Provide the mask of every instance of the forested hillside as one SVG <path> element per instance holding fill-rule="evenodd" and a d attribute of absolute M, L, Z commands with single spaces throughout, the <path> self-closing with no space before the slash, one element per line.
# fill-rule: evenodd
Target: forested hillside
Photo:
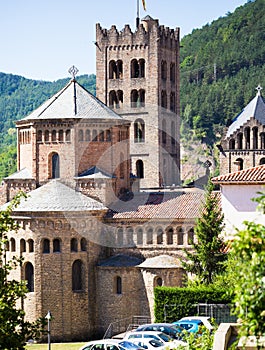
<path fill-rule="evenodd" d="M 69 78 L 57 80 L 58 81 L 52 82 L 31 80 L 20 76 L 9 74 L 0 73 L 0 179 L 8 175 L 16 170 L 16 138 L 15 121 L 21 119 L 26 116 L 46 100 L 66 85 L 69 80 Z M 84 75 L 77 77 L 77 81 L 93 94 L 95 94 L 95 75 Z"/>
<path fill-rule="evenodd" d="M 208 143 L 214 143 L 223 129 L 223 125 L 228 125 L 231 121 L 256 94 L 255 89 L 259 83 L 265 87 L 265 0 L 255 0 L 237 8 L 234 13 L 229 13 L 224 17 L 218 19 L 200 29 L 193 30 L 191 34 L 184 37 L 181 43 L 181 108 L 185 129 L 196 129 L 196 134 L 201 137 L 207 136 Z"/>
<path fill-rule="evenodd" d="M 183 152 L 183 164 L 188 161 L 192 164 L 192 154 L 197 164 L 203 164 L 203 155 L 214 157 L 213 146 L 220 138 L 225 126 L 230 122 L 255 95 L 255 89 L 260 83 L 265 89 L 265 0 L 254 0 L 236 9 L 234 13 L 229 13 L 224 17 L 218 19 L 200 29 L 194 29 L 192 33 L 184 37 L 181 42 L 181 86 L 180 91 L 182 124 L 181 128 Z M 15 170 L 15 162 L 16 154 L 14 121 L 23 118 L 67 83 L 68 79 L 51 82 L 29 80 L 19 76 L 0 73 L 0 178 L 9 174 Z M 91 92 L 95 94 L 95 75 L 77 77 L 77 80 Z M 205 148 L 205 142 L 209 147 Z M 192 179 L 193 175 L 187 175 Z"/>

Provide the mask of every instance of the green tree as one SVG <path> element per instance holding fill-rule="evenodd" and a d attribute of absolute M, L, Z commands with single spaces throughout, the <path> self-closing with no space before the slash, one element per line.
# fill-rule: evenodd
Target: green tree
<path fill-rule="evenodd" d="M 195 234 L 196 242 L 192 244 L 192 251 L 185 250 L 187 261 L 182 262 L 185 270 L 194 274 L 195 274 L 199 283 L 204 283 L 209 284 L 213 283 L 213 277 L 224 271 L 224 262 L 226 259 L 226 255 L 223 251 L 224 246 L 224 242 L 220 235 L 223 229 L 223 222 L 224 218 L 220 208 L 219 207 L 217 194 L 213 190 L 213 185 L 209 179 L 206 187 L 205 198 L 205 202 L 203 206 L 199 217 L 196 222 L 195 229 Z"/>
<path fill-rule="evenodd" d="M 264 268 L 265 264 L 265 227 L 264 225 L 251 222 L 245 222 L 245 229 L 238 231 L 232 245 L 232 251 L 237 258 L 235 262 L 234 269 L 237 276 L 235 283 L 234 292 L 235 312 L 242 324 L 239 330 L 240 336 L 246 336 L 253 335 L 258 338 L 265 335 L 265 272 Z M 263 194 L 255 201 L 259 202 L 259 206 L 262 210 L 263 214 L 265 209 L 265 194 Z"/>
<path fill-rule="evenodd" d="M 39 336 L 44 328 L 45 323 L 45 319 L 39 319 L 32 323 L 28 322 L 24 320 L 24 312 L 22 308 L 17 307 L 17 302 L 26 297 L 27 289 L 25 283 L 10 279 L 9 276 L 12 269 L 22 263 L 22 259 L 14 257 L 11 261 L 6 261 L 6 246 L 8 242 L 7 236 L 7 232 L 12 231 L 17 231 L 18 225 L 11 217 L 12 210 L 19 204 L 21 196 L 26 196 L 21 193 L 8 205 L 6 209 L 0 212 L 0 349 L 20 350 L 24 348 L 27 339 L 31 338 L 35 338 Z"/>

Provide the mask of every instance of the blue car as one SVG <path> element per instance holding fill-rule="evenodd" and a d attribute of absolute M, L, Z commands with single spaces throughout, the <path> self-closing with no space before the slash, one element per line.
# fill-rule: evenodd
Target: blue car
<path fill-rule="evenodd" d="M 192 319 L 194 320 L 180 320 L 171 324 L 176 325 L 177 325 L 183 328 L 187 331 L 191 333 L 201 333 L 201 329 L 203 325 L 204 326 L 203 322 L 200 320 Z"/>

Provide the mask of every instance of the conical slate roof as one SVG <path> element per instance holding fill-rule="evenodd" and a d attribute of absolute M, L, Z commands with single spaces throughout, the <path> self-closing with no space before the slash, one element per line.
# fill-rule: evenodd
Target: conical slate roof
<path fill-rule="evenodd" d="M 102 203 L 84 195 L 81 193 L 76 191 L 60 182 L 59 180 L 52 180 L 44 185 L 34 190 L 29 193 L 27 198 L 22 198 L 20 203 L 18 207 L 14 209 L 14 212 L 71 212 L 78 211 L 101 210 L 108 210 Z M 2 207 L 3 211 L 9 203 L 7 203 Z"/>
<path fill-rule="evenodd" d="M 256 119 L 261 125 L 265 125 L 265 102 L 263 98 L 260 93 L 260 87 L 258 87 L 258 93 L 235 119 L 229 127 L 227 132 L 226 137 L 229 137 L 244 124 L 250 120 L 252 118 Z"/>
<path fill-rule="evenodd" d="M 21 120 L 32 120 L 55 119 L 63 118 L 64 119 L 70 118 L 105 119 L 123 120 L 123 118 L 121 117 L 94 96 L 83 87 L 73 78 L 66 86 L 26 117 Z"/>

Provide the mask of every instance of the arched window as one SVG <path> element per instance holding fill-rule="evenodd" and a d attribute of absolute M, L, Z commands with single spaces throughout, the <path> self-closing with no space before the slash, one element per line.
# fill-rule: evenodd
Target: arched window
<path fill-rule="evenodd" d="M 62 129 L 60 129 L 59 132 L 59 142 L 63 142 L 64 140 L 64 133 Z"/>
<path fill-rule="evenodd" d="M 133 108 L 137 108 L 138 96 L 138 91 L 136 90 L 132 90 L 131 93 L 131 107 Z"/>
<path fill-rule="evenodd" d="M 42 142 L 42 130 L 38 130 L 37 135 L 37 140 L 38 142 Z"/>
<path fill-rule="evenodd" d="M 175 82 L 175 73 L 176 75 L 175 70 L 175 63 L 171 63 L 170 66 L 170 80 L 171 82 Z"/>
<path fill-rule="evenodd" d="M 233 138 L 229 140 L 229 149 L 231 150 L 235 149 L 235 141 Z"/>
<path fill-rule="evenodd" d="M 194 243 L 194 230 L 192 227 L 188 232 L 188 244 L 191 245 Z"/>
<path fill-rule="evenodd" d="M 143 120 L 141 119 L 136 119 L 134 123 L 134 141 L 135 143 L 144 142 L 145 140 L 145 124 Z"/>
<path fill-rule="evenodd" d="M 162 62 L 161 60 L 161 78 L 164 80 L 168 79 L 167 78 L 167 62 L 163 60 Z"/>
<path fill-rule="evenodd" d="M 72 291 L 81 291 L 84 289 L 84 285 L 83 268 L 83 264 L 81 260 L 75 260 L 72 266 Z"/>
<path fill-rule="evenodd" d="M 128 246 L 132 246 L 134 245 L 133 238 L 133 229 L 130 227 L 128 227 L 126 231 L 127 238 L 127 242 Z"/>
<path fill-rule="evenodd" d="M 28 251 L 31 252 L 29 253 L 34 252 L 34 241 L 31 239 L 29 239 L 28 242 Z"/>
<path fill-rule="evenodd" d="M 163 108 L 167 108 L 167 96 L 166 91 L 162 90 L 161 93 L 161 105 Z"/>
<path fill-rule="evenodd" d="M 92 130 L 92 141 L 97 141 L 98 139 L 97 130 L 93 129 L 95 130 Z"/>
<path fill-rule="evenodd" d="M 85 133 L 85 141 L 91 141 L 91 136 L 90 131 L 88 128 Z"/>
<path fill-rule="evenodd" d="M 184 233 L 182 228 L 178 228 L 177 233 L 177 244 L 179 245 L 183 245 L 184 241 Z"/>
<path fill-rule="evenodd" d="M 136 236 L 137 241 L 137 245 L 142 245 L 143 243 L 143 231 L 140 227 L 137 231 Z"/>
<path fill-rule="evenodd" d="M 158 229 L 157 232 L 157 244 L 163 244 L 163 230 L 162 229 Z"/>
<path fill-rule="evenodd" d="M 26 243 L 25 239 L 21 239 L 20 242 L 20 253 L 26 252 Z"/>
<path fill-rule="evenodd" d="M 100 142 L 104 142 L 104 132 L 105 131 L 101 130 L 99 132 L 98 138 Z"/>
<path fill-rule="evenodd" d="M 260 134 L 261 148 L 261 149 L 265 149 L 265 133 L 263 132 L 261 133 Z"/>
<path fill-rule="evenodd" d="M 117 243 L 120 248 L 123 244 L 123 229 L 121 228 L 119 228 L 117 232 Z"/>
<path fill-rule="evenodd" d="M 10 240 L 11 252 L 15 252 L 16 250 L 16 243 L 14 238 L 11 238 Z"/>
<path fill-rule="evenodd" d="M 48 239 L 44 239 L 43 242 L 42 251 L 45 255 L 46 254 L 50 253 L 50 240 Z"/>
<path fill-rule="evenodd" d="M 240 132 L 237 136 L 237 149 L 243 149 L 243 134 L 241 133 Z"/>
<path fill-rule="evenodd" d="M 8 241 L 6 241 L 5 246 L 5 251 L 9 251 L 10 249 L 10 242 Z"/>
<path fill-rule="evenodd" d="M 245 149 L 250 149 L 250 129 L 251 128 L 247 127 L 244 129 L 245 143 Z"/>
<path fill-rule="evenodd" d="M 139 92 L 139 96 L 138 100 L 139 98 L 139 103 L 137 107 L 145 107 L 145 91 L 144 89 L 140 89 Z"/>
<path fill-rule="evenodd" d="M 116 62 L 113 60 L 112 59 L 109 63 L 109 79 L 116 79 L 117 75 L 117 71 Z"/>
<path fill-rule="evenodd" d="M 258 149 L 258 129 L 259 128 L 255 127 L 252 129 L 253 133 L 253 149 Z"/>
<path fill-rule="evenodd" d="M 123 64 L 122 60 L 117 60 L 116 66 L 117 68 L 117 79 L 122 79 L 123 77 Z"/>
<path fill-rule="evenodd" d="M 78 242 L 76 238 L 72 238 L 71 241 L 71 245 L 70 243 L 71 247 L 71 252 L 77 252 L 78 250 Z"/>
<path fill-rule="evenodd" d="M 56 253 L 61 252 L 61 243 L 59 239 L 54 239 L 53 242 L 53 252 Z"/>
<path fill-rule="evenodd" d="M 147 244 L 153 244 L 153 230 L 151 227 L 149 230 L 148 228 L 147 235 Z"/>
<path fill-rule="evenodd" d="M 110 130 L 106 130 L 106 140 L 107 142 L 111 142 L 111 134 Z"/>
<path fill-rule="evenodd" d="M 112 108 L 117 107 L 118 101 L 116 93 L 114 90 L 111 90 L 109 93 L 109 107 Z"/>
<path fill-rule="evenodd" d="M 52 130 L 52 142 L 56 142 L 57 140 L 57 134 L 56 130 Z"/>
<path fill-rule="evenodd" d="M 59 178 L 60 176 L 60 166 L 59 157 L 58 153 L 53 153 L 51 157 L 51 175 L 52 179 Z"/>
<path fill-rule="evenodd" d="M 137 60 L 135 59 L 134 58 L 131 62 L 131 78 L 138 78 L 139 76 L 139 65 Z"/>
<path fill-rule="evenodd" d="M 163 281 L 161 277 L 155 277 L 154 282 L 154 287 L 158 287 L 159 285 L 159 287 L 163 285 Z"/>
<path fill-rule="evenodd" d="M 116 294 L 122 294 L 122 280 L 120 276 L 117 276 L 116 279 Z"/>
<path fill-rule="evenodd" d="M 66 142 L 70 142 L 71 140 L 71 133 L 70 129 L 67 129 L 66 132 L 65 136 L 66 134 Z"/>
<path fill-rule="evenodd" d="M 81 251 L 86 251 L 87 249 L 87 242 L 85 238 L 82 238 L 81 241 Z"/>
<path fill-rule="evenodd" d="M 45 142 L 49 142 L 49 131 L 47 130 L 45 130 L 44 139 Z"/>
<path fill-rule="evenodd" d="M 139 59 L 139 78 L 144 78 L 145 76 L 145 60 L 143 59 Z"/>
<path fill-rule="evenodd" d="M 142 160 L 140 159 L 136 161 L 136 176 L 141 179 L 142 178 L 144 178 L 144 165 Z"/>
<path fill-rule="evenodd" d="M 168 245 L 172 245 L 173 243 L 173 229 L 171 228 L 170 227 L 167 231 L 167 243 Z"/>
<path fill-rule="evenodd" d="M 235 165 L 236 163 L 238 170 L 237 168 L 238 171 L 243 170 L 243 159 L 239 158 L 237 158 L 235 162 Z"/>
<path fill-rule="evenodd" d="M 78 141 L 82 141 L 80 142 L 84 141 L 84 134 L 82 129 L 81 128 L 78 132 Z"/>
<path fill-rule="evenodd" d="M 260 165 L 264 165 L 265 163 L 265 158 L 261 158 L 259 163 Z"/>
<path fill-rule="evenodd" d="M 26 285 L 29 292 L 34 292 L 34 269 L 33 265 L 29 262 L 28 262 L 24 264 L 25 273 L 24 271 L 25 275 Z"/>
<path fill-rule="evenodd" d="M 173 92 L 171 92 L 170 97 L 170 110 L 171 112 L 175 112 L 175 93 Z"/>
<path fill-rule="evenodd" d="M 122 90 L 118 90 L 116 95 L 117 97 L 116 96 L 117 101 L 116 108 L 122 108 L 123 102 L 123 92 Z"/>

